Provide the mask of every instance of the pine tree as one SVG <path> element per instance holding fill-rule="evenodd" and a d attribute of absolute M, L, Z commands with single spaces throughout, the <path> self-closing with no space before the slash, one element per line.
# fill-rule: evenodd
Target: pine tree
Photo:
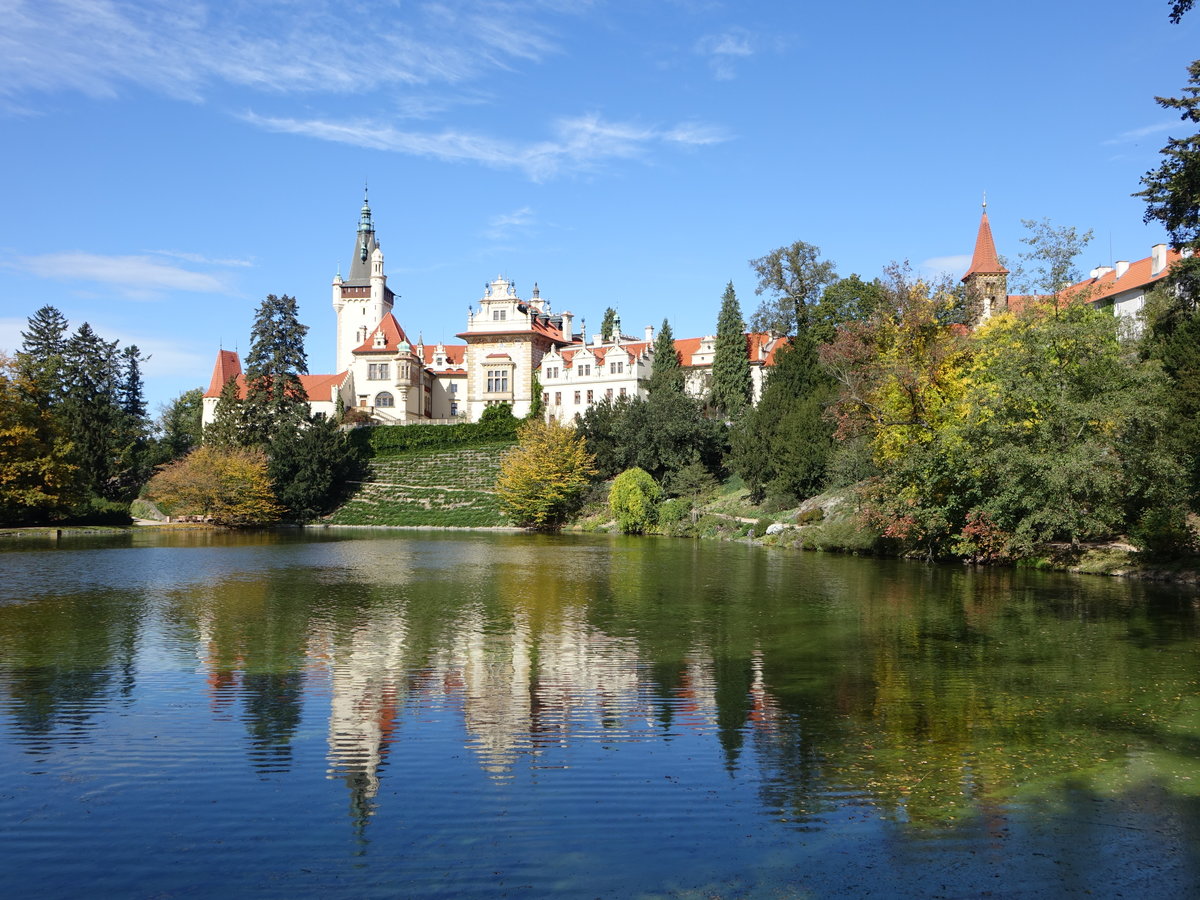
<path fill-rule="evenodd" d="M 229 378 L 222 387 L 215 409 L 213 421 L 203 430 L 203 444 L 221 448 L 232 448 L 246 446 L 243 407 L 240 389 L 236 378 Z"/>
<path fill-rule="evenodd" d="M 673 392 L 682 394 L 684 390 L 684 377 L 679 353 L 676 349 L 672 331 L 668 320 L 664 318 L 654 344 L 654 352 L 653 369 L 647 387 L 649 393 Z"/>
<path fill-rule="evenodd" d="M 279 432 L 270 446 L 268 472 L 280 504 L 298 521 L 310 521 L 333 510 L 343 495 L 349 481 L 362 478 L 362 464 L 347 437 L 333 420 L 321 417 L 294 433 Z"/>
<path fill-rule="evenodd" d="M 753 397 L 745 326 L 732 280 L 725 289 L 718 319 L 711 388 L 713 405 L 726 419 L 736 419 L 744 412 Z"/>
<path fill-rule="evenodd" d="M 1141 179 L 1146 188 L 1133 196 L 1145 198 L 1148 208 L 1144 217 L 1145 222 L 1156 220 L 1167 228 L 1174 246 L 1180 249 L 1187 246 L 1200 247 L 1200 132 L 1183 138 L 1171 138 L 1161 151 L 1164 160 L 1158 169 L 1148 173 Z M 1180 98 L 1155 98 L 1163 108 L 1179 110 L 1181 119 L 1200 124 L 1200 59 L 1189 65 L 1189 85 L 1183 89 L 1185 96 Z"/>
<path fill-rule="evenodd" d="M 307 397 L 299 376 L 308 372 L 304 340 L 308 328 L 299 322 L 295 299 L 287 295 L 277 296 L 270 293 L 259 307 L 252 329 L 250 350 L 246 359 L 245 438 L 250 445 L 267 446 L 279 431 L 296 431 L 308 418 Z"/>
<path fill-rule="evenodd" d="M 22 345 L 18 355 L 18 369 L 25 390 L 29 390 L 41 409 L 46 409 L 56 404 L 63 396 L 65 378 L 63 356 L 65 350 L 68 322 L 58 309 L 47 304 L 28 319 L 28 331 L 21 332 Z"/>
<path fill-rule="evenodd" d="M 83 485 L 95 496 L 114 499 L 121 493 L 118 479 L 120 448 L 119 431 L 123 416 L 119 403 L 120 369 L 116 341 L 104 341 L 85 321 L 67 341 L 64 348 L 65 393 L 62 402 L 64 423 L 73 443 L 73 461 L 78 467 Z"/>

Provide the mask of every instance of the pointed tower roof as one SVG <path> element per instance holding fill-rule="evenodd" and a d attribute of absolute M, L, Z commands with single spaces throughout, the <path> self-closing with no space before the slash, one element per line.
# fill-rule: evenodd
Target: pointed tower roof
<path fill-rule="evenodd" d="M 371 255 L 378 246 L 366 189 L 364 187 L 364 201 L 360 213 L 360 219 L 357 231 L 355 248 L 349 273 L 344 283 L 348 285 L 370 285 L 370 265 Z"/>
<path fill-rule="evenodd" d="M 971 276 L 977 274 L 1008 274 L 1009 270 L 1004 267 L 999 260 L 996 250 L 986 210 L 986 201 L 984 201 L 982 214 L 971 264 L 961 281 L 965 281 Z"/>
<path fill-rule="evenodd" d="M 208 389 L 204 397 L 219 397 L 224 386 L 228 380 L 241 376 L 242 372 L 240 360 L 237 353 L 233 351 L 219 350 Z"/>

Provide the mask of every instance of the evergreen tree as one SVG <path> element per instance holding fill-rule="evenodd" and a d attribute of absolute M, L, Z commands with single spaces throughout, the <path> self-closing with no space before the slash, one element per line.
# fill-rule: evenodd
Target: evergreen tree
<path fill-rule="evenodd" d="M 143 357 L 137 345 L 129 345 L 121 351 L 119 363 L 119 381 L 117 387 L 117 401 L 120 411 L 116 428 L 116 439 L 119 449 L 118 471 L 114 473 L 119 482 L 122 494 L 131 498 L 135 495 L 138 488 L 150 477 L 153 464 L 149 436 L 149 423 L 146 413 L 141 365 L 148 357 Z"/>
<path fill-rule="evenodd" d="M 229 378 L 223 386 L 215 408 L 213 421 L 203 431 L 203 444 L 221 448 L 232 448 L 246 446 L 243 407 L 240 388 L 236 378 Z"/>
<path fill-rule="evenodd" d="M 1170 138 L 1161 152 L 1164 159 L 1158 169 L 1147 173 L 1141 180 L 1146 189 L 1134 195 L 1145 199 L 1148 207 L 1144 217 L 1145 222 L 1156 220 L 1168 229 L 1174 247 L 1181 249 L 1187 246 L 1200 248 L 1200 132 L 1181 138 Z M 1189 85 L 1183 89 L 1185 96 L 1178 98 L 1155 98 L 1162 107 L 1179 111 L 1181 119 L 1200 125 L 1200 59 L 1189 65 Z"/>
<path fill-rule="evenodd" d="M 617 312 L 611 307 L 607 307 L 603 315 L 600 332 L 602 342 L 608 342 L 612 340 L 617 320 Z"/>
<path fill-rule="evenodd" d="M 815 494 L 823 488 L 829 459 L 833 446 L 833 425 L 826 415 L 826 408 L 832 401 L 834 393 L 832 381 L 820 365 L 816 343 L 809 329 L 803 327 L 790 342 L 775 352 L 775 364 L 767 381 L 760 401 L 739 424 L 731 436 L 733 467 L 747 484 L 753 501 L 760 502 L 769 492 L 783 500 L 798 500 Z"/>
<path fill-rule="evenodd" d="M 648 392 L 652 395 L 666 391 L 683 394 L 684 388 L 684 378 L 679 354 L 676 349 L 672 331 L 668 320 L 664 318 L 659 332 L 654 343 L 654 356 L 652 373 L 647 386 Z"/>
<path fill-rule="evenodd" d="M 715 349 L 712 371 L 712 402 L 720 414 L 728 419 L 737 419 L 750 404 L 752 397 L 752 386 L 745 326 L 732 280 L 725 289 L 718 318 Z"/>
<path fill-rule="evenodd" d="M 295 432 L 306 421 L 308 414 L 307 397 L 299 376 L 308 372 L 304 340 L 308 328 L 299 322 L 296 301 L 290 296 L 269 294 L 259 307 L 252 328 L 250 349 L 246 359 L 245 438 L 249 445 L 268 446 L 279 431 Z"/>
<path fill-rule="evenodd" d="M 538 419 L 543 417 L 545 410 L 545 402 L 543 396 L 543 388 L 535 371 L 532 377 L 531 392 L 531 403 L 527 418 L 534 419 Z"/>
<path fill-rule="evenodd" d="M 278 432 L 270 447 L 268 472 L 280 504 L 298 521 L 310 521 L 333 510 L 344 495 L 349 481 L 362 478 L 362 464 L 344 432 L 331 420 L 319 417 L 295 433 Z"/>
<path fill-rule="evenodd" d="M 68 458 L 68 445 L 63 436 L 56 416 L 39 406 L 35 398 L 38 390 L 23 382 L 28 378 L 14 361 L 0 355 L 0 524 L 13 525 L 51 520 L 64 514 L 78 499 L 75 495 L 76 481 L 74 469 Z"/>
<path fill-rule="evenodd" d="M 116 500 L 121 491 L 118 476 L 120 460 L 120 433 L 124 417 L 119 402 L 120 372 L 116 341 L 103 341 L 85 321 L 68 340 L 64 348 L 65 394 L 62 402 L 64 423 L 73 443 L 73 462 L 78 466 L 81 482 L 92 495 Z"/>
<path fill-rule="evenodd" d="M 18 370 L 25 388 L 36 398 L 39 406 L 45 410 L 54 405 L 62 398 L 64 389 L 64 368 L 63 355 L 65 351 L 68 322 L 58 309 L 47 304 L 28 319 L 28 331 L 21 332 L 22 344 L 18 356 Z"/>

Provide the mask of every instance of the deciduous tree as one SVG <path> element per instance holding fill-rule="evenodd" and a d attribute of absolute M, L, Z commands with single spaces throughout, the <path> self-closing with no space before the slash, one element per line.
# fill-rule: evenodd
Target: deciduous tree
<path fill-rule="evenodd" d="M 626 534 L 641 534 L 655 525 L 657 504 L 662 494 L 661 488 L 647 472 L 637 467 L 624 471 L 615 478 L 609 492 L 608 501 L 609 508 L 621 531 Z"/>
<path fill-rule="evenodd" d="M 0 523 L 10 525 L 49 520 L 65 513 L 77 500 L 75 469 L 69 458 L 69 447 L 53 414 L 38 402 L 40 387 L 30 381 L 31 376 L 13 360 L 0 355 Z"/>
<path fill-rule="evenodd" d="M 835 263 L 820 258 L 820 248 L 802 241 L 797 241 L 788 246 L 777 248 L 765 256 L 748 262 L 759 278 L 756 294 L 767 295 L 751 319 L 752 331 L 771 331 L 783 334 L 793 334 L 807 318 L 807 308 L 818 301 L 824 288 L 837 279 Z"/>
<path fill-rule="evenodd" d="M 146 486 L 146 496 L 171 510 L 171 515 L 195 515 L 207 517 L 216 524 L 240 527 L 270 524 L 278 520 L 281 510 L 276 500 L 267 469 L 267 456 L 262 450 L 254 448 L 224 448 L 204 444 L 185 457 L 161 469 Z"/>
<path fill-rule="evenodd" d="M 513 524 L 542 531 L 557 531 L 580 507 L 587 489 L 596 471 L 584 438 L 573 429 L 556 423 L 530 419 L 520 425 L 518 445 L 504 455 L 496 485 L 496 493 L 503 511 Z"/>

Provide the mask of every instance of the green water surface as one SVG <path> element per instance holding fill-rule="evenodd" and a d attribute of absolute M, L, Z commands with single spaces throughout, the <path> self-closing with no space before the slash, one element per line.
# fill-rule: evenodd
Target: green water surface
<path fill-rule="evenodd" d="M 1103 579 L 913 564 L 663 539 L 323 530 L 238 535 L 209 532 L 9 543 L 0 550 L 0 878 L 5 897 L 463 897 L 1200 896 L 1200 611 L 1195 590 Z"/>

